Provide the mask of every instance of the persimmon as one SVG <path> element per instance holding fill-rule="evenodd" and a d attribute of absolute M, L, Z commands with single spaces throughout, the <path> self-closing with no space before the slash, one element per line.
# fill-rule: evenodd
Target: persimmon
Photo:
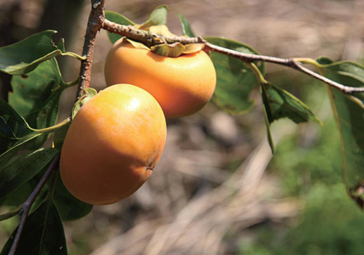
<path fill-rule="evenodd" d="M 60 167 L 60 175 L 64 184 L 71 194 L 80 200 L 90 204 L 110 204 L 121 200 L 133 194 L 148 179 L 161 156 L 166 138 L 166 121 L 162 109 L 156 100 L 146 91 L 138 87 L 126 84 L 118 84 L 104 89 L 85 103 L 77 113 L 68 130 L 61 150 Z"/>
<path fill-rule="evenodd" d="M 184 54 L 178 57 L 167 57 L 156 54 L 148 50 L 134 47 L 127 41 L 120 39 L 113 46 L 108 53 L 106 58 L 104 71 L 106 83 L 108 86 L 119 83 L 127 83 L 135 85 L 144 89 L 154 96 L 161 106 L 167 118 L 180 117 L 190 115 L 200 110 L 211 98 L 214 92 L 216 84 L 216 74 L 213 63 L 207 53 L 202 50 L 191 54 Z"/>

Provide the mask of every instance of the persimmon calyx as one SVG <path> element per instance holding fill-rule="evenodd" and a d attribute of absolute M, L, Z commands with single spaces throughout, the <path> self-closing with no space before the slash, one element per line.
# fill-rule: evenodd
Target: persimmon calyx
<path fill-rule="evenodd" d="M 156 36 L 155 37 L 152 43 L 154 46 L 149 47 L 143 43 L 132 40 L 126 37 L 123 37 L 122 40 L 125 40 L 131 44 L 134 48 L 148 50 L 156 54 L 166 57 L 178 57 L 184 54 L 191 54 L 196 53 L 202 50 L 206 46 L 202 43 L 186 44 L 179 43 L 181 42 L 167 43 L 162 37 L 174 37 L 178 38 L 177 36 L 170 32 L 166 25 L 155 25 L 157 26 L 152 26 L 145 30 Z"/>
<path fill-rule="evenodd" d="M 129 39 L 124 39 L 126 40 L 134 47 L 138 49 L 150 50 L 152 52 L 159 55 L 167 57 L 178 57 L 184 54 L 191 54 L 199 52 L 199 51 L 204 50 L 203 49 L 205 45 L 202 43 L 191 44 L 187 44 L 185 45 L 179 42 L 171 43 L 173 44 L 164 43 L 158 44 L 149 48 L 150 47 L 148 47 L 142 43 L 134 41 Z"/>

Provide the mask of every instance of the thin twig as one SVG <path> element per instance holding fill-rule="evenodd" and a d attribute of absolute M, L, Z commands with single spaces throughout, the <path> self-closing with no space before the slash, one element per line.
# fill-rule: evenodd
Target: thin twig
<path fill-rule="evenodd" d="M 285 66 L 298 70 L 313 77 L 314 78 L 319 80 L 337 89 L 346 94 L 360 93 L 364 92 L 364 87 L 349 87 L 336 82 L 325 77 L 303 66 L 300 62 L 293 58 L 289 59 L 260 55 L 249 54 L 240 52 L 214 45 L 205 41 L 205 45 L 207 49 L 211 51 L 220 53 L 240 59 L 245 62 L 250 62 L 257 61 L 268 62 Z"/>
<path fill-rule="evenodd" d="M 227 55 L 236 58 L 240 59 L 245 62 L 251 62 L 258 61 L 267 62 L 288 66 L 290 65 L 290 60 L 281 58 L 254 54 L 244 53 L 218 46 L 210 43 L 205 40 L 202 41 L 205 45 L 206 49 L 215 52 Z"/>
<path fill-rule="evenodd" d="M 133 40 L 143 43 L 149 47 L 155 45 L 165 43 L 171 44 L 172 43 L 179 42 L 183 44 L 204 43 L 206 51 L 211 51 L 227 55 L 241 60 L 248 63 L 259 61 L 272 63 L 281 65 L 295 69 L 313 77 L 337 89 L 346 94 L 360 93 L 364 92 L 364 88 L 360 87 L 352 87 L 346 86 L 331 80 L 303 66 L 300 62 L 293 58 L 289 59 L 245 53 L 229 49 L 212 44 L 200 37 L 187 37 L 169 36 L 165 36 L 138 29 L 132 26 L 121 25 L 105 19 L 102 25 L 102 28 L 110 32 L 125 36 Z"/>
<path fill-rule="evenodd" d="M 345 86 L 341 84 L 331 80 L 325 77 L 320 75 L 305 67 L 299 62 L 294 59 L 291 60 L 295 68 L 329 85 L 337 89 L 346 94 L 348 94 L 359 93 L 364 92 L 364 87 L 351 87 Z"/>
<path fill-rule="evenodd" d="M 19 213 L 21 216 L 19 225 L 15 236 L 9 253 L 7 254 L 10 255 L 15 255 L 16 250 L 18 246 L 20 238 L 24 229 L 27 218 L 33 204 L 38 195 L 53 172 L 56 166 L 58 165 L 60 157 L 60 153 L 58 153 L 52 161 L 41 179 L 35 188 L 25 202 L 23 203 L 22 208 Z"/>
<path fill-rule="evenodd" d="M 102 28 L 102 24 L 104 21 L 105 16 L 104 12 L 104 8 L 106 0 L 92 0 L 91 2 L 92 6 L 88 21 L 85 37 L 83 48 L 82 56 L 87 58 L 81 62 L 80 75 L 80 82 L 78 88 L 77 95 L 77 99 L 81 97 L 85 89 L 89 87 L 91 74 L 92 61 L 94 50 L 96 35 L 98 31 Z"/>

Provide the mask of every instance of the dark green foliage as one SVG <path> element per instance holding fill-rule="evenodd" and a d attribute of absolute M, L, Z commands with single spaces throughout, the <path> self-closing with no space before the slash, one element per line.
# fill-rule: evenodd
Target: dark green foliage
<path fill-rule="evenodd" d="M 259 81 L 249 66 L 249 65 L 238 59 L 225 55 L 219 53 L 211 52 L 210 55 L 215 67 L 217 75 L 217 83 L 215 92 L 212 101 L 223 110 L 231 114 L 241 114 L 248 111 L 252 108 L 254 103 L 250 97 L 253 90 L 259 83 Z M 249 46 L 236 41 L 217 37 L 207 37 L 206 40 L 213 44 L 240 52 L 252 54 L 259 54 Z M 266 65 L 257 63 L 260 71 L 264 75 Z"/>
<path fill-rule="evenodd" d="M 262 96 L 269 123 L 282 118 L 288 118 L 297 123 L 308 122 L 306 121 L 311 120 L 321 124 L 319 120 L 303 102 L 286 91 L 275 86 L 271 84 L 262 84 Z"/>
<path fill-rule="evenodd" d="M 57 153 L 57 150 L 50 148 L 44 149 L 42 148 L 17 157 L 14 161 L 4 165 L 5 166 L 0 167 L 0 199 L 4 197 L 14 191 L 14 190 L 33 178 L 36 174 L 47 167 L 47 166 Z"/>
<path fill-rule="evenodd" d="M 298 137 L 291 137 L 279 146 L 275 163 L 280 166 L 276 173 L 284 176 L 282 186 L 287 195 L 300 197 L 307 205 L 301 223 L 289 228 L 282 228 L 280 234 L 265 232 L 257 242 L 248 248 L 242 247 L 243 254 L 361 254 L 364 248 L 364 244 L 361 240 L 364 233 L 361 227 L 364 223 L 360 212 L 346 196 L 345 189 L 363 206 L 363 194 L 356 192 L 357 186 L 363 183 L 364 177 L 362 170 L 364 163 L 364 98 L 363 94 L 345 95 L 336 89 L 328 88 L 327 92 L 331 100 L 332 107 L 338 129 L 338 134 L 330 121 L 328 126 L 320 127 L 325 143 L 318 142 L 316 146 L 308 149 L 296 150 Z M 0 205 L 6 207 L 20 206 L 34 189 L 51 163 L 60 151 L 70 123 L 66 121 L 58 124 L 59 101 L 63 91 L 79 82 L 66 83 L 63 79 L 55 57 L 70 56 L 80 60 L 85 58 L 74 53 L 66 51 L 63 39 L 58 44 L 51 40 L 56 31 L 48 30 L 33 35 L 15 44 L 0 48 L 0 71 L 13 75 L 11 83 L 13 91 L 9 96 L 9 103 L 0 99 Z M 209 52 L 217 74 L 217 86 L 212 99 L 213 103 L 230 114 L 241 114 L 250 111 L 255 103 L 251 96 L 254 91 L 260 89 L 265 118 L 269 142 L 273 151 L 273 140 L 270 129 L 272 123 L 287 117 L 296 123 L 312 121 L 322 124 L 311 110 L 302 101 L 285 90 L 265 80 L 265 64 L 259 61 L 246 62 L 228 55 L 214 52 Z M 62 182 L 55 167 L 51 178 L 39 193 L 24 227 L 16 255 L 38 255 L 42 254 L 66 255 L 67 251 L 62 221 L 78 219 L 88 214 L 92 209 L 91 205 L 81 202 L 69 193 Z M 347 86 L 364 87 L 364 69 L 361 65 L 350 62 L 335 62 L 327 58 L 321 58 L 316 61 L 310 61 L 324 76 Z M 132 26 L 146 30 L 152 27 L 166 24 L 168 7 L 163 5 L 156 8 L 144 23 L 137 24 L 120 14 L 106 11 L 106 18 L 119 24 Z M 248 45 L 232 40 L 219 37 L 205 37 L 209 43 L 237 52 L 258 55 L 257 51 Z M 96 94 L 96 89 L 85 89 L 85 95 L 76 102 L 70 115 L 72 119 L 86 101 Z M 192 27 L 184 17 L 180 15 L 183 35 L 190 37 L 195 37 Z M 1 255 L 7 255 L 17 230 L 15 230 L 2 250 Z M 122 36 L 108 33 L 109 39 L 113 44 Z M 45 147 L 46 142 L 53 133 L 52 146 Z M 342 185 L 340 170 L 344 170 L 344 185 Z"/>
<path fill-rule="evenodd" d="M 362 169 L 364 162 L 364 96 L 361 94 L 356 94 L 352 96 L 346 95 L 333 88 L 329 88 L 329 93 L 335 118 L 339 129 L 339 138 L 341 142 L 342 154 L 342 166 L 344 173 L 344 181 L 347 186 L 348 191 L 352 191 L 363 181 L 364 177 Z M 335 63 L 326 58 L 324 59 L 319 59 L 321 72 L 330 79 L 345 85 L 355 87 L 364 87 L 364 67 L 358 64 L 351 62 L 339 62 Z M 362 194 L 356 194 L 359 196 Z"/>
<path fill-rule="evenodd" d="M 82 59 L 78 54 L 64 52 L 64 46 L 62 42 L 56 46 L 52 40 L 52 36 L 57 32 L 52 30 L 48 30 L 33 35 L 17 43 L 7 46 L 0 48 L 0 71 L 13 75 L 22 75 L 27 73 L 33 70 L 42 62 L 46 60 L 57 56 L 64 55 L 70 55 Z"/>
<path fill-rule="evenodd" d="M 26 224 L 20 239 L 16 255 L 36 255 L 40 254 L 59 255 L 67 255 L 67 250 L 62 222 L 57 210 L 51 198 L 47 198 L 35 211 L 30 214 L 26 222 Z M 16 229 L 2 250 L 1 255 L 7 255 L 9 251 L 15 234 L 17 230 Z"/>

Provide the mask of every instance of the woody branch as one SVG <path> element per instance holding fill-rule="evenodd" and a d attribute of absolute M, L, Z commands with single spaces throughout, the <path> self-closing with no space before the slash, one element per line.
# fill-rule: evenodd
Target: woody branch
<path fill-rule="evenodd" d="M 364 92 L 364 88 L 360 87 L 352 87 L 346 86 L 331 80 L 303 66 L 303 64 L 294 58 L 288 59 L 268 56 L 251 54 L 241 52 L 229 49 L 212 44 L 200 37 L 187 37 L 169 36 L 165 36 L 138 29 L 133 26 L 121 25 L 105 19 L 102 24 L 102 28 L 112 33 L 118 34 L 142 43 L 150 47 L 156 45 L 165 43 L 170 44 L 178 42 L 184 44 L 204 43 L 205 47 L 205 50 L 227 55 L 241 60 L 248 63 L 256 61 L 267 62 L 282 65 L 297 70 L 313 77 L 346 94 L 350 94 Z"/>

